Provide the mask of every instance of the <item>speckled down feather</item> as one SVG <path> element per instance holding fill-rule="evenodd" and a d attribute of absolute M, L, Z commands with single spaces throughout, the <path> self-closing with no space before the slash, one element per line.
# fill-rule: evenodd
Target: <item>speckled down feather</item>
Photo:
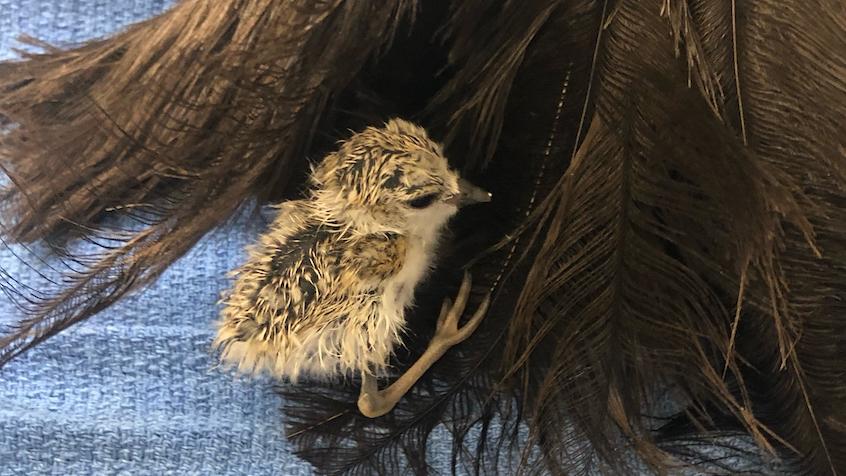
<path fill-rule="evenodd" d="M 312 174 L 313 189 L 307 199 L 281 203 L 277 217 L 257 244 L 250 248 L 248 262 L 234 272 L 235 285 L 223 300 L 225 304 L 215 345 L 222 349 L 222 360 L 246 372 L 269 371 L 272 375 L 296 381 L 302 374 L 324 378 L 361 371 L 376 375 L 384 374 L 393 349 L 400 343 L 404 325 L 404 309 L 412 304 L 414 289 L 430 268 L 441 228 L 458 208 L 448 200 L 459 194 L 457 173 L 451 171 L 439 146 L 430 140 L 422 128 L 401 120 L 392 120 L 383 128 L 369 128 L 343 143 L 338 151 L 327 156 Z M 418 209 L 408 204 L 416 199 L 431 200 L 438 199 L 433 205 Z"/>

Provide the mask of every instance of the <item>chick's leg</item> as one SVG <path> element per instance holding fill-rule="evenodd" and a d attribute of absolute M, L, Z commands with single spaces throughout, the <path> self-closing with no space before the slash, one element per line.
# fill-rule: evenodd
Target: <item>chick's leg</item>
<path fill-rule="evenodd" d="M 375 376 L 362 372 L 362 387 L 357 406 L 363 415 L 372 418 L 387 414 L 396 404 L 433 364 L 439 360 L 451 347 L 467 339 L 479 325 L 489 306 L 490 295 L 486 296 L 474 314 L 464 326 L 458 327 L 459 320 L 464 311 L 470 293 L 471 281 L 469 273 L 465 273 L 461 287 L 454 303 L 451 303 L 449 298 L 445 299 L 438 319 L 436 331 L 427 348 L 415 363 L 390 386 L 382 390 L 378 390 Z"/>

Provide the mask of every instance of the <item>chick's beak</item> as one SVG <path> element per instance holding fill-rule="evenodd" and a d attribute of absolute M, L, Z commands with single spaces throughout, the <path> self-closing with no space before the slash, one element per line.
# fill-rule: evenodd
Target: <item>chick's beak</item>
<path fill-rule="evenodd" d="M 460 207 L 461 207 L 478 203 L 490 202 L 492 199 L 492 194 L 462 178 L 460 178 L 458 183 L 459 187 L 459 193 L 450 199 L 450 202 Z"/>

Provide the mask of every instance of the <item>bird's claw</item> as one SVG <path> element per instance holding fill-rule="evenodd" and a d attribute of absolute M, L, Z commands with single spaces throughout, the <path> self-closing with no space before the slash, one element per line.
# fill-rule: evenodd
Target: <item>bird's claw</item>
<path fill-rule="evenodd" d="M 472 281 L 470 274 L 465 272 L 462 283 L 454 303 L 448 297 L 444 301 L 437 323 L 436 332 L 432 342 L 449 347 L 453 346 L 467 339 L 478 327 L 485 315 L 490 303 L 490 293 L 485 297 L 473 315 L 464 325 L 459 328 L 458 323 L 465 309 L 469 297 Z"/>
<path fill-rule="evenodd" d="M 377 382 L 376 377 L 367 372 L 362 373 L 361 391 L 357 403 L 358 408 L 363 415 L 369 418 L 375 418 L 383 415 L 389 412 L 393 408 L 396 403 L 396 399 L 391 399 L 390 395 L 386 396 L 386 391 L 380 391 L 377 386 Z"/>
<path fill-rule="evenodd" d="M 435 335 L 427 348 L 416 362 L 392 384 L 388 388 L 381 390 L 377 389 L 376 378 L 367 371 L 362 372 L 362 384 L 358 404 L 359 411 L 366 417 L 376 418 L 392 410 L 399 400 L 419 379 L 449 348 L 465 340 L 476 330 L 487 311 L 490 301 L 490 294 L 487 295 L 469 321 L 459 328 L 458 324 L 469 297 L 471 285 L 470 274 L 465 274 L 462 284 L 453 304 L 449 298 L 445 299 L 437 324 Z"/>

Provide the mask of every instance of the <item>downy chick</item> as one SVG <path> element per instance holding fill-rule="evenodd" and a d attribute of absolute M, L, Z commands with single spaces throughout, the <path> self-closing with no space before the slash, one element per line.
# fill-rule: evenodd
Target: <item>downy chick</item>
<path fill-rule="evenodd" d="M 311 171 L 311 191 L 306 199 L 281 203 L 277 217 L 249 252 L 248 262 L 235 271 L 235 286 L 224 296 L 224 306 L 214 346 L 221 348 L 221 360 L 246 372 L 268 371 L 271 375 L 295 382 L 302 375 L 323 378 L 360 372 L 363 384 L 358 408 L 371 418 L 388 412 L 426 370 L 452 346 L 466 339 L 475 330 L 487 309 L 488 297 L 464 327 L 457 326 L 469 294 L 470 278 L 466 275 L 454 304 L 445 301 L 435 336 L 421 358 L 391 386 L 379 392 L 375 379 L 385 374 L 393 351 L 400 342 L 406 325 L 405 310 L 412 304 L 415 289 L 433 265 L 439 239 L 446 224 L 462 205 L 491 200 L 490 194 L 464 180 L 450 169 L 441 149 L 420 126 L 395 118 L 381 128 L 369 128 L 352 136 Z"/>

